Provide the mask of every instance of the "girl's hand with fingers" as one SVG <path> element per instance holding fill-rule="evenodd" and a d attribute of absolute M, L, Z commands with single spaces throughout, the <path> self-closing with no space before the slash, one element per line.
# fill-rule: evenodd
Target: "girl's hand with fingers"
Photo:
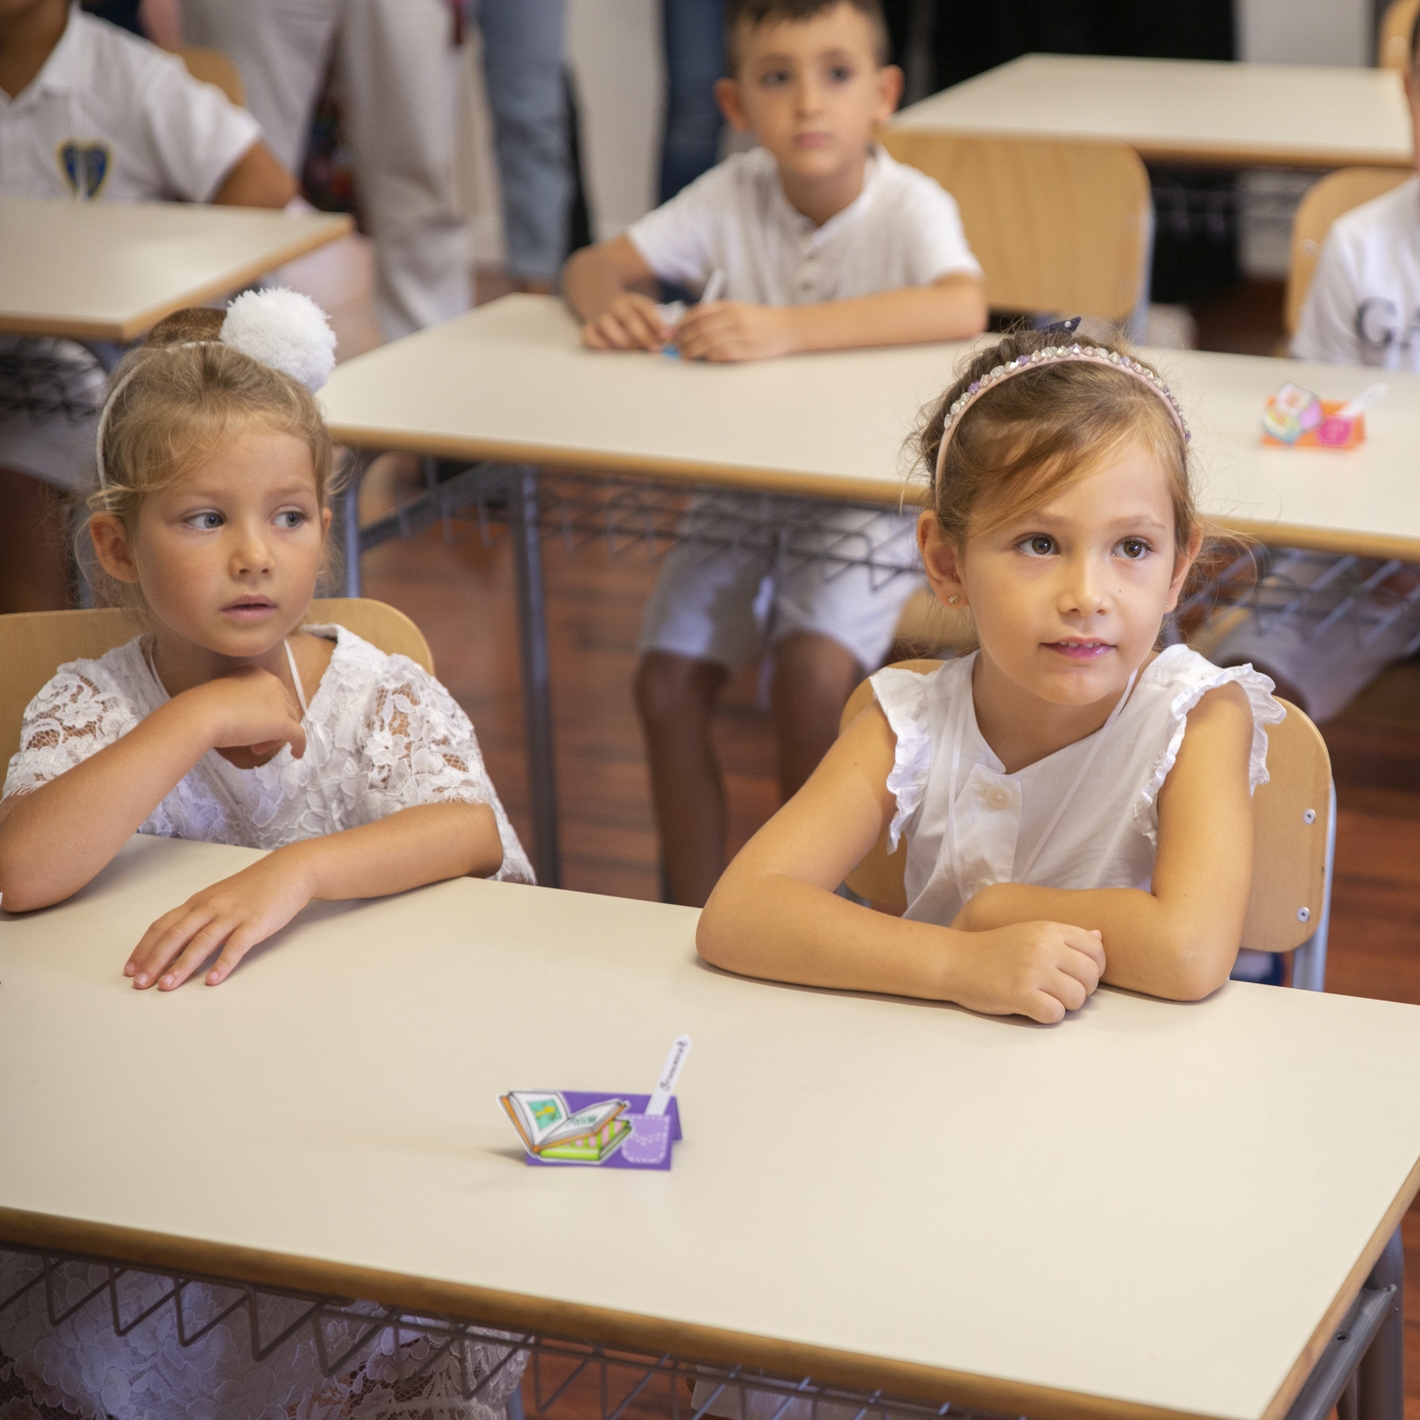
<path fill-rule="evenodd" d="M 949 997 L 965 1007 L 988 1014 L 1020 1014 L 1042 1023 L 1053 1024 L 1063 1019 L 1067 1012 L 1079 1009 L 1097 988 L 1106 966 L 1101 933 L 1059 923 L 1042 921 L 1015 924 L 988 931 L 963 934 L 958 940 Z"/>
<path fill-rule="evenodd" d="M 299 853 L 280 848 L 244 870 L 203 890 L 153 923 L 133 951 L 123 970 L 140 990 L 156 983 L 162 991 L 176 988 L 220 948 L 220 954 L 205 978 L 209 986 L 221 983 L 248 950 L 287 924 L 310 901 L 314 890 Z"/>
<path fill-rule="evenodd" d="M 244 666 L 184 693 L 203 717 L 212 746 L 240 768 L 248 768 L 289 742 L 296 759 L 304 755 L 306 737 L 299 706 L 279 677 L 255 666 Z"/>

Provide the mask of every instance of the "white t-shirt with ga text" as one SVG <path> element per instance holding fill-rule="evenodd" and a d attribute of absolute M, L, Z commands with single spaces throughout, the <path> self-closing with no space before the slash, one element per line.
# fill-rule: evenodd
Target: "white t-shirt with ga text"
<path fill-rule="evenodd" d="M 214 86 L 192 78 L 179 58 L 132 34 L 86 14 L 73 5 L 63 34 L 34 80 L 13 99 L 0 90 L 0 196 L 50 199 L 83 197 L 114 201 L 209 201 L 240 158 L 261 136 L 256 120 Z"/>
<path fill-rule="evenodd" d="M 1342 215 L 1333 225 L 1326 240 L 1292 346 L 1292 354 L 1301 359 L 1420 371 L 1420 179 L 1418 175 L 1387 193 Z"/>
<path fill-rule="evenodd" d="M 955 271 L 980 277 L 981 270 L 966 241 L 955 201 L 937 182 L 875 147 L 866 167 L 863 188 L 854 202 L 820 226 L 794 208 L 785 195 L 773 157 L 763 147 L 732 155 L 629 228 L 628 236 L 657 277 L 698 293 L 715 271 L 723 272 L 725 298 L 767 305 L 794 305 L 846 299 L 909 286 L 927 285 Z"/>

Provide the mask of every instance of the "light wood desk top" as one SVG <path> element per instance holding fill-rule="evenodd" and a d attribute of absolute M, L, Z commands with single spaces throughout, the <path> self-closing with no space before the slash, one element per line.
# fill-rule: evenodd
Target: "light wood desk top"
<path fill-rule="evenodd" d="M 348 216 L 324 214 L 290 215 L 269 210 L 173 203 L 86 203 L 5 198 L 0 199 L 0 332 L 128 341 L 142 334 L 172 311 L 229 293 L 265 273 L 350 231 Z"/>
<path fill-rule="evenodd" d="M 338 366 L 322 395 L 335 438 L 350 445 L 653 476 L 660 479 L 898 503 L 908 467 L 902 448 L 924 405 L 945 390 L 966 345 L 936 345 L 806 356 L 741 365 L 706 365 L 657 355 L 600 353 L 582 349 L 574 321 L 554 298 L 517 295 Z M 1239 531 L 1291 545 L 1420 559 L 1420 376 L 1387 373 L 1389 396 L 1368 415 L 1369 441 L 1353 453 L 1264 447 L 1259 419 L 1265 398 L 1290 379 L 1327 398 L 1348 399 L 1376 380 L 1373 370 L 1196 352 L 1158 351 L 1152 357 L 1173 383 L 1193 428 L 1201 501 L 1207 513 Z M 908 492 L 909 500 L 924 495 L 920 479 Z"/>
<path fill-rule="evenodd" d="M 1399 74 L 1373 69 L 1032 54 L 1022 57 L 949 88 L 899 112 L 891 121 L 893 127 L 1125 142 L 1147 161 L 1331 168 L 1356 165 L 1409 167 L 1412 161 L 1411 127 Z"/>
<path fill-rule="evenodd" d="M 1172 1004 L 1105 990 L 1059 1028 L 977 1017 L 954 1008 L 752 983 L 697 964 L 691 909 L 465 880 L 359 906 L 320 906 L 218 987 L 138 994 L 119 974 L 129 948 L 156 913 L 258 856 L 244 849 L 138 839 L 75 901 L 0 926 L 0 1238 L 400 1303 L 1040 1417 L 1279 1417 L 1412 1196 L 1420 1176 L 1420 1008 L 1232 983 L 1201 1005 Z M 686 1136 L 667 1175 L 528 1168 L 494 1096 L 509 1087 L 644 1090 L 678 1032 L 695 1040 L 680 1092 Z"/>

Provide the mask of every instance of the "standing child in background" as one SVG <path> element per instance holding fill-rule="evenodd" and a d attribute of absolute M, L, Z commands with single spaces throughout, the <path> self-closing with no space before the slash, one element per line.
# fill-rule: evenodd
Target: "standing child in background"
<path fill-rule="evenodd" d="M 99 658 L 62 665 L 28 707 L 0 801 L 0 889 L 6 910 L 24 911 L 60 901 L 91 881 L 135 831 L 270 849 L 263 858 L 158 917 L 122 968 L 137 987 L 175 988 L 216 953 L 206 983 L 222 982 L 247 951 L 290 921 L 310 901 L 380 896 L 464 874 L 531 883 L 533 874 L 485 771 L 471 723 L 441 685 L 406 657 L 385 654 L 338 625 L 302 625 L 325 557 L 332 446 L 312 393 L 333 366 L 334 335 L 307 298 L 275 289 L 239 296 L 226 313 L 199 308 L 168 317 L 120 367 L 100 421 L 98 477 L 89 529 L 102 571 L 148 623 L 149 632 Z M 34 1403 L 85 1415 L 194 1414 L 216 1394 L 227 1416 L 290 1413 L 316 1396 L 318 1414 L 382 1415 L 380 1393 L 401 1359 L 427 1360 L 431 1342 L 380 1355 L 327 1383 L 310 1341 L 285 1347 L 260 1364 L 225 1321 L 194 1347 L 179 1348 L 170 1307 L 121 1337 L 104 1310 L 87 1309 L 54 1329 L 41 1286 L 0 1312 L 0 1385 L 18 1379 Z M 458 1358 L 448 1355 L 402 1400 L 472 1417 L 498 1406 L 521 1372 L 515 1363 L 480 1406 L 457 1402 Z M 0 1297 L 17 1294 L 18 1254 L 0 1253 Z"/>
<path fill-rule="evenodd" d="M 716 91 L 730 123 L 755 135 L 762 147 L 729 158 L 616 239 L 575 254 L 564 271 L 564 288 L 593 349 L 657 351 L 672 341 L 683 358 L 731 362 L 809 351 L 956 339 L 980 332 L 987 316 L 978 265 L 967 247 L 954 201 L 933 180 L 894 161 L 871 141 L 873 129 L 893 113 L 901 88 L 901 71 L 885 64 L 886 35 L 878 0 L 732 0 L 727 13 L 728 71 Z M 756 658 L 766 638 L 774 653 L 773 699 L 782 790 L 787 798 L 802 784 L 833 740 L 841 707 L 861 674 L 881 663 L 914 580 L 903 576 L 875 588 L 867 568 L 837 569 L 830 580 L 817 563 L 776 576 L 771 554 L 738 549 L 707 558 L 701 548 L 683 544 L 669 554 L 645 615 L 636 691 L 647 742 L 664 869 L 673 901 L 702 904 L 725 866 L 725 798 L 709 735 L 714 699 L 734 671 Z M 674 329 L 666 327 L 648 290 L 658 280 L 703 292 L 713 281 L 726 298 L 696 305 Z M 867 531 L 863 513 L 845 509 L 825 532 L 824 540 Z M 882 539 L 910 528 L 910 521 L 885 514 L 873 520 Z M 765 627 L 756 616 L 762 583 L 773 575 L 773 596 Z M 693 501 L 683 528 L 693 531 L 699 504 Z"/>
<path fill-rule="evenodd" d="M 34 0 L 22 5 L 0 2 L 0 196 L 87 201 L 179 201 L 280 208 L 295 194 L 295 181 L 264 144 L 255 120 L 214 87 L 191 78 L 180 59 L 69 4 L 69 0 Z M 59 608 L 68 604 L 68 569 L 53 488 L 78 488 L 93 444 L 96 396 L 104 377 L 93 356 L 72 341 L 0 336 L 0 612 Z"/>
<path fill-rule="evenodd" d="M 1010 336 L 976 357 L 940 402 L 919 439 L 934 495 L 917 528 L 928 581 L 945 606 L 972 611 L 981 649 L 925 675 L 889 668 L 872 678 L 877 701 L 854 720 L 803 789 L 734 859 L 702 916 L 697 942 L 704 957 L 731 970 L 779 980 L 955 1001 L 974 1009 L 1053 1022 L 1082 1005 L 1101 980 L 1170 999 L 1200 999 L 1227 979 L 1237 952 L 1251 884 L 1251 790 L 1266 780 L 1266 725 L 1284 717 L 1266 678 L 1248 667 L 1220 671 L 1186 646 L 1156 647 L 1203 540 L 1189 482 L 1187 432 L 1177 405 L 1157 374 L 1117 345 L 1085 345 L 1055 331 Z M 834 895 L 883 832 L 906 837 L 906 917 L 895 919 Z"/>

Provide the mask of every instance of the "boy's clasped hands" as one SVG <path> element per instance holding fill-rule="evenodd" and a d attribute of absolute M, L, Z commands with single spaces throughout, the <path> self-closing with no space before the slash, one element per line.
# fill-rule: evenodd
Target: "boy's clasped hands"
<path fill-rule="evenodd" d="M 734 362 L 770 358 L 789 353 L 797 347 L 793 335 L 794 308 L 721 300 L 703 302 L 689 308 L 678 322 L 667 324 L 656 302 L 637 292 L 623 292 L 583 327 L 583 340 L 590 348 L 602 350 L 643 350 L 655 352 L 672 346 L 683 358 L 719 362 Z"/>

